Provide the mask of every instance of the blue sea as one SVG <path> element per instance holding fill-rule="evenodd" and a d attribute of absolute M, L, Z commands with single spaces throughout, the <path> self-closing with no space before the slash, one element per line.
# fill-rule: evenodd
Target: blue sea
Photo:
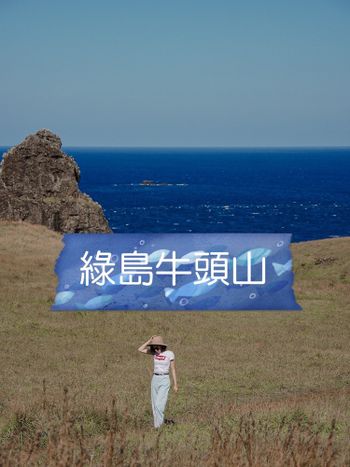
<path fill-rule="evenodd" d="M 350 235 L 350 148 L 304 149 L 228 149 L 104 148 L 64 148 L 65 152 L 74 157 L 81 169 L 80 188 L 101 204 L 114 232 L 191 232 L 196 233 L 207 232 L 292 233 L 293 242 Z M 145 180 L 151 181 L 150 185 L 144 184 Z"/>

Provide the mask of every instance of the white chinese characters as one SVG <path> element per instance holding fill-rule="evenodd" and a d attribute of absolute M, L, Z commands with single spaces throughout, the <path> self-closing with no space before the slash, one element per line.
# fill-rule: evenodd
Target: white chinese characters
<path fill-rule="evenodd" d="M 246 254 L 246 264 L 244 268 L 241 264 L 239 271 L 236 257 L 230 258 L 228 252 L 198 252 L 194 262 L 194 272 L 197 279 L 192 283 L 196 285 L 206 283 L 210 286 L 218 281 L 227 286 L 232 285 L 262 285 L 266 283 L 266 256 L 261 257 L 261 273 L 259 279 L 252 279 L 252 256 L 250 250 Z M 152 286 L 155 275 L 167 275 L 171 277 L 171 286 L 176 286 L 178 276 L 192 275 L 193 271 L 186 269 L 181 269 L 181 266 L 193 263 L 186 255 L 178 258 L 174 249 L 169 257 L 164 253 L 162 253 L 154 268 L 150 262 L 148 253 L 139 253 L 136 249 L 133 253 L 121 253 L 121 267 L 118 285 L 135 285 Z M 81 258 L 82 262 L 80 284 L 87 286 L 94 284 L 101 286 L 117 284 L 111 275 L 115 270 L 115 264 L 112 260 L 112 253 L 98 250 L 94 258 L 87 250 Z"/>
<path fill-rule="evenodd" d="M 80 268 L 81 274 L 80 284 L 82 285 L 89 286 L 90 283 L 102 286 L 106 284 L 107 279 L 112 285 L 114 282 L 110 277 L 110 275 L 114 269 L 115 263 L 111 261 L 112 255 L 111 253 L 101 252 L 99 249 L 95 257 L 95 261 L 93 261 L 93 255 L 88 256 L 90 252 L 86 251 L 81 259 L 83 261 L 84 265 Z"/>

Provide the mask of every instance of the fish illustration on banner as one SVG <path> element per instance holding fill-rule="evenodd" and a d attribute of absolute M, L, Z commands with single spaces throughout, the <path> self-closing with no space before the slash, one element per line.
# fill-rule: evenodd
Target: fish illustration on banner
<path fill-rule="evenodd" d="M 291 271 L 292 267 L 292 260 L 290 260 L 285 263 L 286 264 L 272 263 L 272 265 L 274 268 L 277 275 L 279 276 L 285 273 L 286 272 Z"/>
<path fill-rule="evenodd" d="M 79 303 L 79 305 L 82 309 L 87 310 L 103 309 L 105 306 L 112 302 L 114 296 L 110 295 L 101 295 L 93 298 L 89 300 L 84 304 Z"/>
<path fill-rule="evenodd" d="M 197 297 L 201 295 L 209 293 L 212 289 L 216 287 L 218 283 L 216 282 L 212 284 L 204 283 L 198 284 L 197 285 L 195 281 L 190 283 L 186 284 L 177 289 L 169 288 L 165 288 L 164 291 L 165 296 L 169 299 L 172 304 L 179 298 Z"/>
<path fill-rule="evenodd" d="M 251 265 L 255 265 L 260 263 L 265 256 L 265 258 L 270 255 L 271 251 L 270 249 L 264 248 L 254 248 L 256 249 L 245 251 L 244 253 L 240 254 L 238 258 L 237 259 L 237 265 L 241 266 L 245 266 L 247 265 L 248 253 L 250 253 L 251 261 Z"/>
<path fill-rule="evenodd" d="M 74 292 L 68 291 L 64 291 L 57 293 L 57 294 L 55 298 L 55 305 L 62 305 L 70 301 L 73 296 L 74 296 Z"/>

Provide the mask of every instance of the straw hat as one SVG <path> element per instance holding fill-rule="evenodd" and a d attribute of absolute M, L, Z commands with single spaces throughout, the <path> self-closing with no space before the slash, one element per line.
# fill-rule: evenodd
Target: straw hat
<path fill-rule="evenodd" d="M 152 340 L 148 345 L 151 346 L 158 345 L 162 346 L 167 347 L 167 344 L 164 343 L 162 336 L 154 336 Z"/>

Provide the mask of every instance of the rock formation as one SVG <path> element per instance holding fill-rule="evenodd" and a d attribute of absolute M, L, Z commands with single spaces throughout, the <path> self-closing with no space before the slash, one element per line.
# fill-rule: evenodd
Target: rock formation
<path fill-rule="evenodd" d="M 78 183 L 80 176 L 80 170 L 73 158 L 65 154 L 61 149 L 61 141 L 59 137 L 48 130 L 44 129 L 30 135 L 20 144 L 11 148 L 4 156 L 0 168 L 0 220 L 21 220 L 36 224 L 42 224 L 54 230 L 65 233 L 84 232 L 111 232 L 101 206 L 79 190 Z"/>

